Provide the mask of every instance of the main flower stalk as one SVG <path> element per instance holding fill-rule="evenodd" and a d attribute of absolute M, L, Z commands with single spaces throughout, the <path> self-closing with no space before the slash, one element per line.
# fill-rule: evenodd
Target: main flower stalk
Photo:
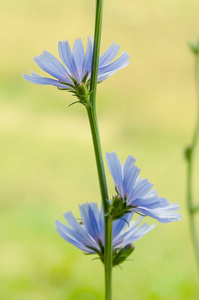
<path fill-rule="evenodd" d="M 90 102 L 91 106 L 87 107 L 87 110 L 92 136 L 97 168 L 100 188 L 102 201 L 104 210 L 105 226 L 105 239 L 104 256 L 105 278 L 105 300 L 112 300 L 112 222 L 111 217 L 105 214 L 108 212 L 108 193 L 105 174 L 102 154 L 100 140 L 97 118 L 96 109 L 96 97 L 97 81 L 99 60 L 100 48 L 101 35 L 102 21 L 102 14 L 103 0 L 97 0 L 96 3 L 95 31 L 94 40 L 94 45 L 92 66 L 91 81 L 91 87 Z"/>
<path fill-rule="evenodd" d="M 87 112 L 88 114 L 91 131 L 94 149 L 97 167 L 99 183 L 103 207 L 105 215 L 105 239 L 104 256 L 105 278 L 105 295 L 106 293 L 105 300 L 112 300 L 112 221 L 110 217 L 105 214 L 108 212 L 108 194 L 106 180 L 103 160 L 102 155 L 100 140 L 96 113 L 96 109 L 92 107 L 87 107 Z"/>
<path fill-rule="evenodd" d="M 197 118 L 195 127 L 192 141 L 190 146 L 186 149 L 187 171 L 187 203 L 189 215 L 190 225 L 190 227 L 192 238 L 195 254 L 197 265 L 198 273 L 199 275 L 199 241 L 198 239 L 195 218 L 195 213 L 199 211 L 199 207 L 194 204 L 193 199 L 193 177 L 194 157 L 196 148 L 198 140 L 199 130 L 199 53 L 196 53 L 196 78 L 197 100 Z"/>

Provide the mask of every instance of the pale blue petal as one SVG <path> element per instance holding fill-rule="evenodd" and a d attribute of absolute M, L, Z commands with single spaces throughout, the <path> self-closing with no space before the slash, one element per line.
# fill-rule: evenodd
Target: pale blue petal
<path fill-rule="evenodd" d="M 92 40 L 90 36 L 88 36 L 87 47 L 86 53 L 84 59 L 82 70 L 82 77 L 84 77 L 88 71 L 88 76 L 91 72 L 92 65 L 93 51 L 93 45 Z"/>
<path fill-rule="evenodd" d="M 87 204 L 80 205 L 79 207 L 82 220 L 83 224 L 85 228 L 95 241 L 98 240 L 99 234 L 97 222 L 94 214 L 90 204 L 86 203 Z M 97 206 L 96 202 L 95 205 Z M 98 207 L 97 208 L 98 210 Z"/>
<path fill-rule="evenodd" d="M 162 198 L 160 198 L 161 205 L 160 205 L 159 209 L 161 212 L 165 212 L 169 213 L 174 212 L 180 210 L 180 208 L 178 204 L 178 203 L 169 204 L 165 204 L 167 203 L 163 201 L 162 203 Z"/>
<path fill-rule="evenodd" d="M 84 234 L 80 231 L 79 231 L 73 227 L 70 227 L 58 221 L 57 221 L 59 224 L 59 226 L 63 232 L 75 240 L 85 245 L 85 242 L 89 247 L 90 245 L 90 241 L 88 238 L 86 242 L 85 239 L 85 234 Z"/>
<path fill-rule="evenodd" d="M 100 75 L 98 75 L 97 82 L 99 83 L 103 81 L 114 74 L 115 72 L 116 71 L 113 71 L 109 72 L 103 73 Z"/>
<path fill-rule="evenodd" d="M 123 172 L 125 175 L 125 173 L 129 167 L 133 166 L 131 165 L 133 164 L 137 161 L 136 160 L 133 156 L 129 155 L 127 158 L 123 168 Z"/>
<path fill-rule="evenodd" d="M 41 55 L 34 58 L 35 62 L 46 72 L 63 82 L 68 81 L 68 73 L 64 66 L 50 53 L 48 51 L 44 51 Z"/>
<path fill-rule="evenodd" d="M 56 223 L 57 227 L 61 230 L 66 237 L 68 237 L 68 239 L 71 239 L 75 244 L 75 242 L 79 244 L 80 245 L 84 245 L 85 247 L 85 241 L 82 235 L 77 231 L 76 231 L 73 229 L 58 221 L 56 221 Z M 89 244 L 88 246 L 90 246 Z"/>
<path fill-rule="evenodd" d="M 133 220 L 127 228 L 127 223 L 126 225 L 127 229 L 125 233 L 123 229 L 123 232 L 120 232 L 120 236 L 119 234 L 113 241 L 113 243 L 115 247 L 122 243 L 123 243 L 124 240 L 127 235 L 132 232 L 134 233 L 136 231 L 138 226 L 142 220 L 143 217 L 141 217 L 137 220 L 136 224 Z"/>
<path fill-rule="evenodd" d="M 32 71 L 30 75 L 23 74 L 23 78 L 24 78 L 29 81 L 35 84 L 42 85 L 51 85 L 56 86 L 56 87 L 65 89 L 68 88 L 66 85 L 62 84 L 57 80 L 49 78 L 43 77 L 42 77 L 38 75 Z"/>
<path fill-rule="evenodd" d="M 104 246 L 104 239 L 105 241 L 104 234 L 104 218 L 103 205 L 101 205 L 101 208 L 99 214 L 99 238 L 101 241 Z"/>
<path fill-rule="evenodd" d="M 133 208 L 134 211 L 142 214 L 145 215 L 149 216 L 157 220 L 162 223 L 167 223 L 175 221 L 180 221 L 181 219 L 181 214 L 179 213 L 162 211 L 161 211 L 160 207 L 159 209 L 149 209 L 141 207 L 136 207 L 138 208 Z"/>
<path fill-rule="evenodd" d="M 106 153 L 106 158 L 108 166 L 114 181 L 116 187 L 120 195 L 123 197 L 125 196 L 123 189 L 122 169 L 122 166 L 120 161 L 118 157 L 117 156 L 116 152 L 111 152 L 113 153 Z"/>
<path fill-rule="evenodd" d="M 137 227 L 137 231 L 133 233 L 133 232 L 130 233 L 128 237 L 124 238 L 124 240 L 122 244 L 123 248 L 124 247 L 127 245 L 131 244 L 135 242 L 144 236 L 153 229 L 156 225 L 157 224 L 152 224 L 150 227 L 148 224 L 144 224 L 138 228 Z"/>
<path fill-rule="evenodd" d="M 63 41 L 65 42 L 59 42 L 58 45 L 59 54 L 61 59 L 66 66 L 68 71 L 72 77 L 78 81 L 79 81 L 79 77 L 75 61 L 69 44 L 68 41 Z"/>
<path fill-rule="evenodd" d="M 55 223 L 57 223 L 56 228 L 56 229 L 60 236 L 68 242 L 75 246 L 76 247 L 83 251 L 91 253 L 89 252 L 93 251 L 91 250 L 84 245 L 73 239 L 60 228 L 62 227 L 60 227 L 58 222 Z"/>
<path fill-rule="evenodd" d="M 154 224 L 150 226 L 148 224 L 144 223 L 143 225 L 139 226 L 143 219 L 143 217 L 139 217 L 137 221 L 135 223 L 133 222 L 130 223 L 130 226 L 128 226 L 126 232 L 123 231 L 117 239 L 115 239 L 114 243 L 114 247 L 118 248 L 123 247 L 124 247 L 129 244 L 131 244 L 143 237 L 145 235 L 155 227 L 155 224 Z"/>
<path fill-rule="evenodd" d="M 166 206 L 171 205 L 169 201 L 168 200 L 168 199 L 160 197 L 159 198 L 161 205 L 162 206 Z M 178 207 L 178 209 L 180 209 L 178 205 L 177 204 Z M 176 205 L 177 203 L 174 204 Z"/>
<path fill-rule="evenodd" d="M 98 240 L 99 236 L 99 232 L 97 220 L 96 219 L 95 214 L 92 208 L 91 207 L 90 205 L 89 210 L 89 220 L 91 225 L 93 229 L 93 238 L 96 240 Z M 96 206 L 97 208 L 97 204 L 95 204 Z"/>
<path fill-rule="evenodd" d="M 129 200 L 128 205 L 135 206 L 135 207 L 138 206 L 144 207 L 150 209 L 156 208 L 160 206 L 161 204 L 160 199 L 157 197 L 153 197 L 155 198 L 147 198 L 149 199 L 144 198 L 133 200 L 131 203 Z"/>
<path fill-rule="evenodd" d="M 137 178 L 140 172 L 140 169 L 139 169 L 133 164 L 127 168 L 127 166 L 124 168 L 123 173 L 123 181 L 124 193 L 128 195 L 127 196 L 128 202 L 130 202 L 132 194 L 133 194 L 134 190 L 134 185 Z"/>
<path fill-rule="evenodd" d="M 143 179 L 145 180 L 141 180 L 139 183 L 135 185 L 133 190 L 131 194 L 131 195 L 128 196 L 132 199 L 136 199 L 144 197 L 152 188 L 153 186 L 154 185 L 147 180 L 149 179 Z"/>
<path fill-rule="evenodd" d="M 134 212 L 130 212 L 132 213 L 127 213 L 124 217 L 113 222 L 113 226 L 112 230 L 113 240 L 116 240 L 117 239 L 120 234 L 121 236 L 121 232 L 123 232 L 126 227 L 127 227 L 131 220 L 134 214 Z"/>
<path fill-rule="evenodd" d="M 157 189 L 152 189 L 154 190 L 151 190 L 144 196 L 141 198 L 149 198 L 152 197 L 150 198 L 158 197 Z M 164 198 L 160 198 L 164 200 L 161 200 L 161 203 L 166 202 L 164 203 L 170 204 L 168 200 Z M 141 177 L 139 180 L 137 180 L 135 184 L 137 184 L 137 183 L 142 181 Z"/>
<path fill-rule="evenodd" d="M 109 48 L 100 56 L 99 61 L 99 68 L 101 68 L 107 65 L 108 64 L 114 59 L 118 52 L 120 48 L 120 46 L 115 44 L 114 41 Z"/>
<path fill-rule="evenodd" d="M 117 59 L 113 62 L 106 66 L 99 68 L 98 75 L 99 77 L 102 74 L 109 72 L 111 72 L 119 70 L 122 68 L 123 68 L 129 64 L 130 62 L 128 60 L 130 56 L 125 52 L 123 52 L 119 57 L 118 59 Z"/>
<path fill-rule="evenodd" d="M 88 246 L 95 247 L 96 249 L 96 243 L 91 236 L 87 234 L 87 232 L 84 227 L 85 226 L 80 225 L 75 218 L 71 212 L 67 212 L 64 216 L 70 226 L 81 236 L 84 240 L 84 244 Z"/>
<path fill-rule="evenodd" d="M 82 67 L 84 59 L 84 49 L 81 39 L 76 39 L 73 47 L 73 55 L 77 69 L 79 77 L 79 80 L 80 82 L 83 77 L 82 76 Z"/>

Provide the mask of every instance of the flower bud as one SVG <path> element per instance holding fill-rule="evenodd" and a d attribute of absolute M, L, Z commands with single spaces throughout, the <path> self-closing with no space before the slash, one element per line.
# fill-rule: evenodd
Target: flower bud
<path fill-rule="evenodd" d="M 124 262 L 127 258 L 134 250 L 135 248 L 133 244 L 130 244 L 124 247 L 125 248 L 116 249 L 114 250 L 113 255 L 113 266 L 116 266 Z"/>
<path fill-rule="evenodd" d="M 192 147 L 190 146 L 186 148 L 184 152 L 186 160 L 189 161 L 191 160 L 192 156 Z"/>
<path fill-rule="evenodd" d="M 195 41 L 189 42 L 189 46 L 193 53 L 197 55 L 199 55 L 199 40 Z"/>
<path fill-rule="evenodd" d="M 122 218 L 126 213 L 130 213 L 132 209 L 132 206 L 127 205 L 127 200 L 125 196 L 124 199 L 119 195 L 117 195 L 112 198 L 112 201 L 109 202 L 109 210 L 108 215 L 112 217 L 112 220 L 116 220 Z"/>

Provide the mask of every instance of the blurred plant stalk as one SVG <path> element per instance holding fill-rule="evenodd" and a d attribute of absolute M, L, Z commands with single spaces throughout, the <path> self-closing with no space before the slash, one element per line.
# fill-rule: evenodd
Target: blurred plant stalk
<path fill-rule="evenodd" d="M 195 217 L 196 213 L 199 212 L 199 204 L 197 205 L 194 203 L 193 198 L 193 178 L 194 160 L 195 152 L 198 141 L 199 131 L 199 41 L 195 43 L 190 43 L 190 47 L 193 52 L 195 55 L 196 62 L 195 65 L 196 87 L 197 93 L 197 116 L 196 123 L 193 135 L 192 142 L 189 147 L 187 147 L 185 154 L 187 155 L 185 155 L 187 162 L 187 201 L 189 217 L 192 240 L 194 248 L 197 265 L 198 273 L 199 276 L 199 246 L 198 233 L 196 228 L 196 224 Z"/>
<path fill-rule="evenodd" d="M 87 111 L 90 125 L 93 143 L 96 161 L 100 188 L 102 201 L 105 217 L 105 238 L 104 257 L 105 279 L 105 300 L 112 300 L 112 222 L 111 217 L 107 215 L 108 211 L 108 193 L 103 160 L 100 139 L 98 125 L 96 109 L 96 96 L 97 82 L 99 59 L 101 38 L 102 20 L 103 4 L 103 0 L 96 0 L 96 9 L 95 24 L 94 45 L 92 66 L 91 81 L 91 89 L 90 100 L 91 106 L 87 107 Z"/>

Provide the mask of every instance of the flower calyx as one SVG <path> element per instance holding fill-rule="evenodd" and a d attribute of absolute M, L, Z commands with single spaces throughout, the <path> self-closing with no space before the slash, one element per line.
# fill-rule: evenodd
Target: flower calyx
<path fill-rule="evenodd" d="M 109 209 L 107 215 L 109 215 L 112 219 L 113 221 L 119 219 L 123 217 L 128 213 L 131 213 L 132 209 L 132 206 L 128 205 L 127 202 L 127 198 L 125 195 L 124 200 L 119 194 L 115 196 L 113 196 L 112 201 L 108 201 L 109 205 Z"/>
<path fill-rule="evenodd" d="M 90 80 L 87 81 L 88 73 L 88 71 L 81 82 L 77 82 L 72 76 L 69 76 L 74 84 L 66 84 L 63 82 L 61 82 L 61 83 L 66 85 L 66 89 L 63 90 L 68 90 L 70 92 L 80 100 L 78 101 L 73 102 L 68 106 L 70 106 L 76 103 L 80 103 L 84 105 L 85 106 L 91 106 L 90 104 L 89 97 L 91 92 L 90 91 Z M 60 89 L 62 90 L 64 89 Z"/>
<path fill-rule="evenodd" d="M 133 244 L 129 244 L 124 247 L 120 248 L 117 248 L 113 249 L 112 256 L 112 263 L 113 267 L 119 265 L 125 261 L 126 261 L 127 257 L 133 252 L 135 248 Z M 84 253 L 87 255 L 96 254 L 100 257 L 94 258 L 96 259 L 100 259 L 104 264 L 104 247 L 101 241 L 99 240 L 100 251 L 94 248 L 90 247 L 89 248 L 94 251 L 96 252 L 94 253 Z"/>

